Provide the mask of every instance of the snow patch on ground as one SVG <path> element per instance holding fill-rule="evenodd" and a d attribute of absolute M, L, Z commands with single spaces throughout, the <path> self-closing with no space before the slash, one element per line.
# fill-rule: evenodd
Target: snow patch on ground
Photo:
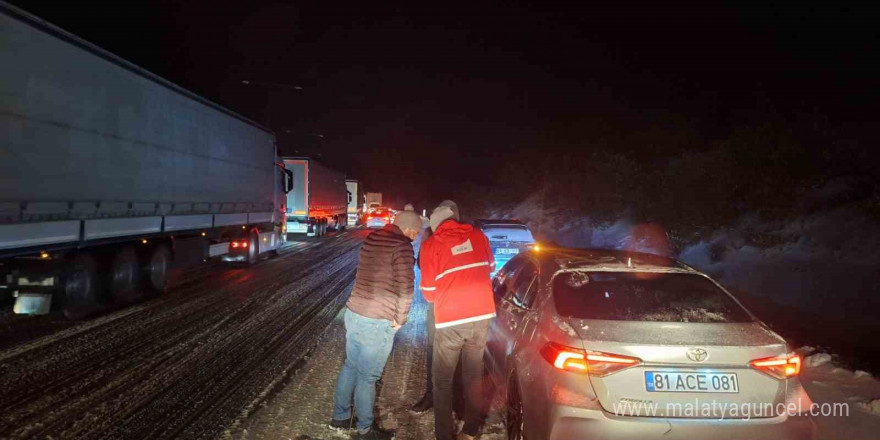
<path fill-rule="evenodd" d="M 861 410 L 876 416 L 880 416 L 880 399 L 875 399 L 870 401 L 864 402 L 858 402 L 857 405 Z"/>
<path fill-rule="evenodd" d="M 814 403 L 820 405 L 820 409 L 836 405 L 842 406 L 841 414 L 829 416 L 820 415 L 815 418 L 818 430 L 817 438 L 821 440 L 875 440 L 880 429 L 880 382 L 864 372 L 854 372 L 835 364 L 834 356 L 826 353 L 819 353 L 809 357 L 821 360 L 820 364 L 804 369 L 801 374 L 800 381 Z"/>
<path fill-rule="evenodd" d="M 832 355 L 825 353 L 819 353 L 809 356 L 804 359 L 804 367 L 809 368 L 813 368 L 830 363 L 832 359 Z"/>

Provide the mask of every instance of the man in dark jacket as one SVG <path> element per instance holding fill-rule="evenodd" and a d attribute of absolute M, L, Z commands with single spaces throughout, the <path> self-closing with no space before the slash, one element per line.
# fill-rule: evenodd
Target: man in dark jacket
<path fill-rule="evenodd" d="M 356 423 L 358 434 L 356 438 L 375 440 L 393 438 L 394 432 L 382 430 L 373 423 L 374 418 L 375 384 L 381 375 L 391 350 L 395 332 L 406 322 L 413 296 L 414 258 L 412 243 L 421 228 L 421 218 L 413 212 L 405 211 L 398 214 L 393 223 L 368 235 L 361 250 L 354 288 L 348 301 L 344 319 L 346 330 L 346 359 L 338 377 L 334 401 L 334 410 L 330 426 L 335 429 L 348 429 Z M 352 397 L 357 414 L 352 414 Z"/>

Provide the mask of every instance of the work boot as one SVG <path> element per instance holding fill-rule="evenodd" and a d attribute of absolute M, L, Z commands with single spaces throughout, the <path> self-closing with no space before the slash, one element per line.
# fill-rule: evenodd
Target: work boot
<path fill-rule="evenodd" d="M 433 394 L 430 392 L 426 392 L 420 401 L 419 401 L 411 407 L 411 411 L 417 413 L 424 413 L 428 411 L 433 408 Z"/>
<path fill-rule="evenodd" d="M 367 432 L 363 433 L 359 432 L 355 438 L 357 440 L 393 440 L 395 437 L 395 431 L 391 430 L 384 430 L 374 423 L 371 428 Z"/>
<path fill-rule="evenodd" d="M 356 429 L 356 416 L 352 415 L 350 418 L 341 420 L 331 419 L 329 426 L 332 429 L 338 431 L 351 430 Z"/>

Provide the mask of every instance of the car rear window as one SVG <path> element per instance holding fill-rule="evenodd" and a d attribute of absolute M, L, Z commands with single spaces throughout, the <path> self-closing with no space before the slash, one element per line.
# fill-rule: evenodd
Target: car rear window
<path fill-rule="evenodd" d="M 754 319 L 726 293 L 705 277 L 693 274 L 636 272 L 563 272 L 556 276 L 553 283 L 553 296 L 557 311 L 561 315 L 578 319 L 594 319 L 636 321 L 676 322 L 748 322 Z"/>
<path fill-rule="evenodd" d="M 530 231 L 526 226 L 514 225 L 485 225 L 481 228 L 490 241 L 502 241 L 523 242 L 534 243 L 534 239 Z"/>

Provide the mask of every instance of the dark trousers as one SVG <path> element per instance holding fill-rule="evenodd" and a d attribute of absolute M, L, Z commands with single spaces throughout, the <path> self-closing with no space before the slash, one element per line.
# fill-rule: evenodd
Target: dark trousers
<path fill-rule="evenodd" d="M 489 323 L 488 319 L 474 322 L 436 329 L 433 353 L 433 383 L 434 395 L 435 435 L 438 440 L 453 440 L 456 434 L 453 427 L 453 381 L 460 357 L 462 362 L 461 372 L 465 403 L 463 434 L 474 435 L 478 434 L 481 417 L 483 358 Z"/>
<path fill-rule="evenodd" d="M 433 366 L 433 349 L 435 336 L 434 309 L 434 303 L 428 303 L 426 314 L 427 340 L 427 354 L 426 358 L 427 362 L 427 375 L 426 390 L 428 393 L 432 392 L 433 386 L 433 376 L 432 372 Z"/>

